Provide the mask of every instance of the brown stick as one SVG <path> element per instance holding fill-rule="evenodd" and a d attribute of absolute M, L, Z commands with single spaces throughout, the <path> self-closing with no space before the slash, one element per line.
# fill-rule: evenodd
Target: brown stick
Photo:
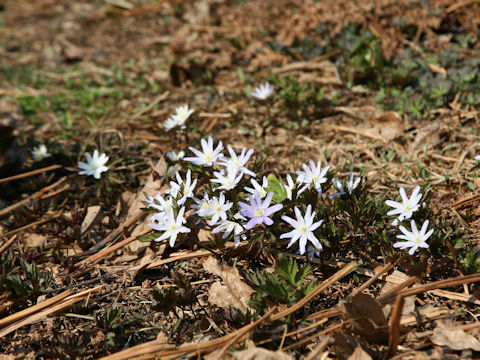
<path fill-rule="evenodd" d="M 361 292 L 372 284 L 381 276 L 385 273 L 389 271 L 394 267 L 393 263 L 389 262 L 383 267 L 372 277 L 358 288 L 353 291 L 349 296 L 348 298 L 352 298 L 356 295 Z"/>
<path fill-rule="evenodd" d="M 394 356 L 397 350 L 398 345 L 400 336 L 400 321 L 404 304 L 404 297 L 398 296 L 396 300 L 392 313 L 389 326 L 389 348 L 390 346 L 389 355 L 390 357 Z"/>
<path fill-rule="evenodd" d="M 58 181 L 53 184 L 46 187 L 38 191 L 32 195 L 23 200 L 20 201 L 5 208 L 1 210 L 0 211 L 0 217 L 4 216 L 9 213 L 9 212 L 18 208 L 29 202 L 30 200 L 34 200 L 39 198 L 44 194 L 58 186 L 64 183 L 67 179 L 67 177 L 63 177 Z"/>
<path fill-rule="evenodd" d="M 0 238 L 9 236 L 20 232 L 28 229 L 32 227 L 46 223 L 55 219 L 61 216 L 61 214 L 56 214 L 50 218 L 46 219 L 39 220 L 35 222 L 25 225 L 21 227 L 2 234 L 0 234 Z"/>
<path fill-rule="evenodd" d="M 5 178 L 0 179 L 0 183 L 2 183 L 28 177 L 42 173 L 43 173 L 61 168 L 63 167 L 60 165 L 52 165 L 47 167 L 35 170 L 20 174 Z"/>
<path fill-rule="evenodd" d="M 6 326 L 10 324 L 18 321 L 40 311 L 52 305 L 61 301 L 73 293 L 69 290 L 68 290 L 60 294 L 28 308 L 18 312 L 0 320 L 0 329 L 2 329 Z"/>
<path fill-rule="evenodd" d="M 17 237 L 17 235 L 15 235 L 10 239 L 1 247 L 0 248 L 0 254 L 2 254 L 13 242 Z"/>

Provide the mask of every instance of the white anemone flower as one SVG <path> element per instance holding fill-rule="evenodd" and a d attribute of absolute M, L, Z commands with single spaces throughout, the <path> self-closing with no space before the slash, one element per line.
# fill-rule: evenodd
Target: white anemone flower
<path fill-rule="evenodd" d="M 417 227 L 414 220 L 411 220 L 411 225 L 412 231 L 408 231 L 404 226 L 400 226 L 399 228 L 403 235 L 397 235 L 397 238 L 401 239 L 406 241 L 395 242 L 393 246 L 402 250 L 410 248 L 409 255 L 413 255 L 414 252 L 419 248 L 430 248 L 426 241 L 433 233 L 434 229 L 427 231 L 429 220 L 427 220 L 424 222 L 420 231 L 418 231 Z"/>
<path fill-rule="evenodd" d="M 169 199 L 164 199 L 162 195 L 159 192 L 155 197 L 150 196 L 149 194 L 145 200 L 147 204 L 147 208 L 154 208 L 162 212 L 168 211 L 173 205 L 173 201 L 172 197 L 167 198 Z"/>
<path fill-rule="evenodd" d="M 38 147 L 34 147 L 31 152 L 32 155 L 35 160 L 40 161 L 46 158 L 51 156 L 50 152 L 49 154 L 47 148 L 44 144 L 40 144 Z"/>
<path fill-rule="evenodd" d="M 309 160 L 310 168 L 306 164 L 302 164 L 304 171 L 298 171 L 296 172 L 298 176 L 297 179 L 298 182 L 306 185 L 302 189 L 302 191 L 308 188 L 312 185 L 319 192 L 320 196 L 322 192 L 321 184 L 327 182 L 327 177 L 325 176 L 329 170 L 330 166 L 326 166 L 326 167 L 322 169 L 320 160 L 316 166 L 315 162 L 311 159 Z"/>
<path fill-rule="evenodd" d="M 198 214 L 198 216 L 203 217 L 208 217 L 212 215 L 212 201 L 207 193 L 205 193 L 203 199 L 193 198 L 196 204 L 193 204 L 191 207 L 196 210 L 192 213 L 194 214 Z"/>
<path fill-rule="evenodd" d="M 232 167 L 227 167 L 226 171 L 222 169 L 221 171 L 215 172 L 213 173 L 215 178 L 210 181 L 213 183 L 217 183 L 221 185 L 214 190 L 229 190 L 234 189 L 241 179 L 243 175 L 243 172 L 238 172 L 236 168 Z"/>
<path fill-rule="evenodd" d="M 477 157 L 476 155 L 474 159 L 478 161 L 480 161 L 480 155 L 477 155 Z"/>
<path fill-rule="evenodd" d="M 339 197 L 347 193 L 351 195 L 353 192 L 358 186 L 361 180 L 361 176 L 354 180 L 354 175 L 351 171 L 350 176 L 350 177 L 345 190 L 344 185 L 337 179 L 333 179 L 333 184 L 335 188 L 340 192 L 332 195 L 329 195 L 329 198 L 332 198 Z"/>
<path fill-rule="evenodd" d="M 177 219 L 172 208 L 166 212 L 163 218 L 159 218 L 157 223 L 150 223 L 149 226 L 155 230 L 164 232 L 161 236 L 155 239 L 155 241 L 160 241 L 165 240 L 169 238 L 169 246 L 173 247 L 177 238 L 178 234 L 183 233 L 188 233 L 192 230 L 182 225 L 187 221 L 184 217 L 185 208 L 183 207 L 178 211 Z"/>
<path fill-rule="evenodd" d="M 210 210 L 212 217 L 208 225 L 212 226 L 216 224 L 220 219 L 224 221 L 227 219 L 227 211 L 233 206 L 233 202 L 226 201 L 224 193 L 222 192 L 219 197 L 213 197 L 210 204 Z"/>
<path fill-rule="evenodd" d="M 185 127 L 185 123 L 186 121 L 194 111 L 193 109 L 189 109 L 188 105 L 184 105 L 176 108 L 176 113 L 172 115 L 164 122 L 163 126 L 166 131 L 170 131 L 172 129 L 176 127 L 179 127 L 182 131 Z"/>
<path fill-rule="evenodd" d="M 253 92 L 251 92 L 251 96 L 258 100 L 266 100 L 273 93 L 274 89 L 274 87 L 267 81 L 266 83 L 259 86 L 260 87 L 255 88 Z"/>
<path fill-rule="evenodd" d="M 178 153 L 174 151 L 167 152 L 165 156 L 169 161 L 174 162 L 181 160 L 185 156 L 185 152 L 182 150 L 181 149 Z"/>
<path fill-rule="evenodd" d="M 238 234 L 240 234 L 245 230 L 243 226 L 237 222 L 228 220 L 223 220 L 225 221 L 220 221 L 219 225 L 212 230 L 212 231 L 215 235 L 215 233 L 223 232 L 222 239 L 225 239 L 233 233 L 234 237 L 234 242 L 236 248 L 238 246 L 241 239 L 246 239 L 246 235 L 245 234 L 241 235 Z"/>
<path fill-rule="evenodd" d="M 237 172 L 241 172 L 247 175 L 255 177 L 255 173 L 245 167 L 245 165 L 253 154 L 254 150 L 252 149 L 247 150 L 247 148 L 243 148 L 240 154 L 241 155 L 237 155 L 234 150 L 231 146 L 227 146 L 227 149 L 230 155 L 230 159 L 224 156 L 221 158 L 222 162 L 217 163 L 228 168 L 230 167 L 235 168 Z"/>
<path fill-rule="evenodd" d="M 387 205 L 394 208 L 394 209 L 387 212 L 387 215 L 398 215 L 397 219 L 391 225 L 397 225 L 398 221 L 402 221 L 405 219 L 410 219 L 414 212 L 418 210 L 420 206 L 420 202 L 422 195 L 420 192 L 420 186 L 416 186 L 411 195 L 409 199 L 407 196 L 404 187 L 400 187 L 399 191 L 403 202 L 399 202 L 390 200 L 385 201 Z"/>
<path fill-rule="evenodd" d="M 212 166 L 216 163 L 219 158 L 223 157 L 223 153 L 221 153 L 223 146 L 222 141 L 220 141 L 215 149 L 213 145 L 213 140 L 210 135 L 207 140 L 201 138 L 201 142 L 202 152 L 192 147 L 188 147 L 197 157 L 185 157 L 184 160 L 191 162 L 196 165 L 201 166 L 201 165 L 206 166 Z"/>
<path fill-rule="evenodd" d="M 286 238 L 292 238 L 287 247 L 288 248 L 299 239 L 299 250 L 301 255 L 305 254 L 307 241 L 309 241 L 318 249 L 322 249 L 322 245 L 313 233 L 323 222 L 323 220 L 314 223 L 316 212 L 312 212 L 312 207 L 309 203 L 306 210 L 305 216 L 303 217 L 298 207 L 294 207 L 296 218 L 296 220 L 287 216 L 283 215 L 282 219 L 293 227 L 293 230 L 280 236 L 281 239 Z"/>
<path fill-rule="evenodd" d="M 194 194 L 194 190 L 197 183 L 197 178 L 192 182 L 191 175 L 191 171 L 189 168 L 186 174 L 185 181 L 180 176 L 179 172 L 176 173 L 177 182 L 170 182 L 171 188 L 169 192 L 173 197 L 175 192 L 177 194 L 179 193 L 183 196 L 176 202 L 180 205 L 182 205 L 186 202 L 187 198 L 192 198 Z"/>
<path fill-rule="evenodd" d="M 268 179 L 264 176 L 262 180 L 262 185 L 259 184 L 255 179 L 251 179 L 251 183 L 253 187 L 253 188 L 247 187 L 243 188 L 248 192 L 254 196 L 257 191 L 258 193 L 262 199 L 267 195 L 267 191 L 266 190 L 268 187 Z"/>
<path fill-rule="evenodd" d="M 98 150 L 95 149 L 93 153 L 93 158 L 88 151 L 85 155 L 87 160 L 87 163 L 79 161 L 77 166 L 83 170 L 78 173 L 81 175 L 93 176 L 97 179 L 99 179 L 102 172 L 106 172 L 109 168 L 105 165 L 109 159 L 109 158 L 105 153 L 99 154 Z"/>

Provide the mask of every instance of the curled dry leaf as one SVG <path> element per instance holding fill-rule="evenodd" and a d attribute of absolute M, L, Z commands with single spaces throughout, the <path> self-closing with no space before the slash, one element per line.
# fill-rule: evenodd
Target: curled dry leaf
<path fill-rule="evenodd" d="M 350 300 L 342 304 L 342 313 L 343 317 L 347 322 L 347 329 L 371 342 L 380 343 L 384 343 L 388 338 L 388 325 L 380 303 L 373 297 L 367 294 L 359 293 Z"/>
<path fill-rule="evenodd" d="M 450 327 L 445 324 L 440 322 L 438 326 L 434 330 L 432 335 L 431 340 L 435 345 L 441 346 L 445 346 L 451 349 L 456 350 L 466 350 L 468 349 L 476 351 L 480 351 L 480 341 L 473 336 L 467 333 L 461 329 Z"/>
<path fill-rule="evenodd" d="M 402 135 L 403 135 L 405 128 L 404 121 L 398 113 L 392 111 L 388 111 L 377 117 L 373 117 L 369 119 L 369 122 L 372 127 L 370 130 L 376 132 L 387 142 L 392 140 Z"/>
<path fill-rule="evenodd" d="M 336 334 L 334 344 L 336 357 L 340 360 L 370 360 L 371 358 L 369 354 L 365 351 L 356 339 L 352 337 L 345 334 Z"/>
<path fill-rule="evenodd" d="M 233 267 L 225 265 L 220 265 L 217 259 L 210 257 L 205 260 L 202 267 L 209 273 L 222 277 L 223 283 L 218 281 L 212 284 L 209 290 L 209 302 L 220 307 L 227 308 L 232 307 L 232 306 L 244 312 L 248 309 L 247 302 L 254 290 L 243 281 L 237 269 Z"/>

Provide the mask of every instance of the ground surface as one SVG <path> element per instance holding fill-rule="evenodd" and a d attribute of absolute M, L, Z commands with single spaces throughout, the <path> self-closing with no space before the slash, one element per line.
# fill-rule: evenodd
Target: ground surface
<path fill-rule="evenodd" d="M 478 356 L 479 279 L 474 277 L 480 267 L 478 171 L 480 82 L 478 71 L 480 7 L 475 1 L 224 1 L 8 1 L 0 1 L 0 285 L 0 350 L 14 358 L 98 358 L 130 349 L 111 358 L 132 358 L 143 353 L 148 357 L 206 356 L 252 358 L 233 350 L 284 349 L 269 356 L 301 358 L 464 358 Z M 433 254 L 421 266 L 412 259 L 390 264 L 381 246 L 368 244 L 377 236 L 394 237 L 392 229 L 364 228 L 339 235 L 341 247 L 326 246 L 320 261 L 313 259 L 307 280 L 330 285 L 309 299 L 298 296 L 285 301 L 270 294 L 256 311 L 242 316 L 247 304 L 233 301 L 236 312 L 210 294 L 213 284 L 248 284 L 260 293 L 251 277 L 254 271 L 276 272 L 279 248 L 231 250 L 231 243 L 218 252 L 210 246 L 208 231 L 197 244 L 172 248 L 153 242 L 139 242 L 135 236 L 148 230 L 148 217 L 141 211 L 143 194 L 156 195 L 167 172 L 166 151 L 186 150 L 208 135 L 240 150 L 244 146 L 255 149 L 255 159 L 264 159 L 257 170 L 279 176 L 296 172 L 309 158 L 330 164 L 342 180 L 352 171 L 362 176 L 372 199 L 393 199 L 402 185 L 409 193 L 418 184 L 429 197 L 428 210 L 443 253 Z M 110 156 L 110 171 L 103 182 L 77 175 L 76 163 L 96 147 Z M 161 124 L 183 103 L 195 109 L 184 134 L 166 133 Z M 275 87 L 274 96 L 262 104 L 248 96 L 252 89 L 268 79 Z M 361 289 L 372 297 L 357 297 L 339 308 L 338 304 L 376 274 L 381 278 Z M 52 156 L 36 163 L 28 153 L 37 144 L 46 144 Z M 60 165 L 31 176 L 5 181 L 1 179 L 53 165 Z M 402 293 L 406 303 L 384 294 L 396 294 L 410 288 L 414 292 Z M 32 306 L 59 295 L 42 309 Z M 284 313 L 273 320 L 269 311 Z M 301 311 L 288 311 L 298 302 Z M 9 317 L 25 309 L 31 313 Z M 309 261 L 297 256 L 298 265 Z"/>

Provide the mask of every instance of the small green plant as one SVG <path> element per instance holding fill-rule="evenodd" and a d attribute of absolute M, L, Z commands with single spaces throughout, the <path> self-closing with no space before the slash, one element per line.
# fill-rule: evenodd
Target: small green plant
<path fill-rule="evenodd" d="M 189 306 L 196 302 L 196 294 L 188 279 L 183 276 L 182 274 L 177 271 L 171 270 L 171 276 L 175 287 L 171 287 L 164 291 L 158 289 L 154 289 L 153 296 L 157 303 L 152 309 L 163 312 L 166 315 L 176 307 L 180 307 L 181 308 Z"/>
<path fill-rule="evenodd" d="M 252 274 L 245 274 L 245 279 L 257 290 L 252 296 L 249 305 L 258 312 L 262 312 L 269 308 L 267 304 L 272 302 L 291 305 L 295 303 L 313 290 L 316 282 L 310 281 L 306 281 L 306 277 L 310 273 L 311 269 L 309 264 L 299 267 L 298 263 L 292 258 L 280 255 L 275 269 L 275 273 L 270 274 L 265 272 L 256 272 Z"/>
<path fill-rule="evenodd" d="M 472 249 L 473 248 L 468 248 L 465 257 L 460 261 L 465 270 L 465 272 L 470 274 L 477 273 L 480 269 L 480 252 L 478 252 Z"/>
<path fill-rule="evenodd" d="M 6 283 L 10 291 L 17 297 L 28 297 L 35 298 L 42 293 L 49 287 L 53 278 L 52 271 L 41 272 L 35 262 L 28 263 L 24 258 L 20 259 L 20 265 L 24 276 L 11 275 L 6 277 Z"/>
<path fill-rule="evenodd" d="M 123 307 L 117 307 L 113 306 L 106 309 L 103 314 L 95 313 L 95 320 L 96 326 L 105 332 L 106 340 L 106 345 L 109 347 L 115 347 L 115 338 L 120 332 L 124 325 L 122 314 L 123 312 Z"/>

